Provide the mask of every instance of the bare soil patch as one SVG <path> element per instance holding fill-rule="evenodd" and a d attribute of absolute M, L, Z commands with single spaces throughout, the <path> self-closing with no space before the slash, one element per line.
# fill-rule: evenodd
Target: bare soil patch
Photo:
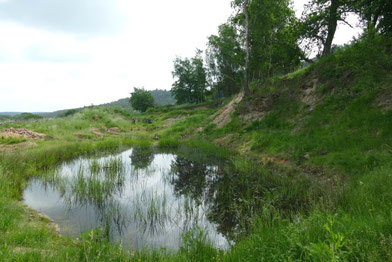
<path fill-rule="evenodd" d="M 175 124 L 176 123 L 184 119 L 186 117 L 184 116 L 180 116 L 175 118 L 170 118 L 166 119 L 164 125 L 161 127 L 165 128 L 168 128 Z"/>
<path fill-rule="evenodd" d="M 222 128 L 225 125 L 231 121 L 231 115 L 235 110 L 236 105 L 241 102 L 244 96 L 244 94 L 245 93 L 241 92 L 228 104 L 221 109 L 215 116 L 214 114 L 215 119 L 214 119 L 213 123 L 217 125 L 218 128 Z"/>
<path fill-rule="evenodd" d="M 0 144 L 0 152 L 11 153 L 12 153 L 25 149 L 35 147 L 37 146 L 37 143 L 29 141 L 25 142 L 20 142 L 22 143 L 8 145 L 4 144 Z"/>
<path fill-rule="evenodd" d="M 392 109 L 392 92 L 390 89 L 385 92 L 383 92 L 379 97 L 378 96 L 374 102 L 375 105 L 381 108 L 384 112 L 388 111 Z"/>
<path fill-rule="evenodd" d="M 2 130 L 0 133 L 0 137 L 9 138 L 17 138 L 22 137 L 28 139 L 36 139 L 38 140 L 45 139 L 46 135 L 23 128 L 11 128 L 13 127 Z"/>
<path fill-rule="evenodd" d="M 108 133 L 114 135 L 118 135 L 122 133 L 121 129 L 117 127 L 112 127 L 114 128 L 109 128 L 105 131 Z"/>
<path fill-rule="evenodd" d="M 23 208 L 24 208 L 29 220 L 29 225 L 39 228 L 43 225 L 47 226 L 49 228 L 55 232 L 56 232 L 56 234 L 60 235 L 60 229 L 58 225 L 49 217 L 45 214 L 34 209 L 27 205 L 23 204 Z"/>
<path fill-rule="evenodd" d="M 314 109 L 320 100 L 320 96 L 317 93 L 318 83 L 319 83 L 318 79 L 312 79 L 303 85 L 303 94 L 302 99 L 301 99 L 304 104 L 308 105 L 311 111 Z"/>

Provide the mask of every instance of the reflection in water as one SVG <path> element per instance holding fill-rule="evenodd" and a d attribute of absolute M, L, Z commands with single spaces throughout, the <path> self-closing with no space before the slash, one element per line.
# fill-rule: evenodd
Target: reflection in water
<path fill-rule="evenodd" d="M 41 180 L 33 180 L 24 193 L 25 203 L 46 214 L 59 224 L 63 234 L 74 236 L 93 228 L 101 228 L 112 241 L 121 241 L 124 246 L 132 248 L 161 247 L 177 249 L 181 242 L 181 235 L 195 227 L 203 229 L 211 240 L 217 247 L 226 248 L 228 244 L 224 237 L 217 230 L 217 225 L 212 222 L 210 210 L 216 195 L 215 186 L 219 176 L 219 167 L 191 162 L 184 158 L 169 154 L 154 154 L 150 151 L 143 149 L 125 151 L 117 156 L 110 156 L 97 159 L 78 159 L 70 163 L 65 163 L 56 170 L 55 174 L 43 176 Z"/>
<path fill-rule="evenodd" d="M 185 158 L 178 156 L 172 163 L 171 168 L 173 176 L 171 182 L 174 186 L 175 192 L 177 196 L 184 195 L 189 196 L 200 203 L 204 202 L 213 197 L 214 190 L 214 186 L 216 182 L 219 168 L 215 166 L 210 166 L 206 164 L 194 162 L 190 161 Z"/>
<path fill-rule="evenodd" d="M 132 161 L 133 167 L 136 169 L 144 169 L 151 165 L 154 159 L 154 154 L 152 148 L 148 147 L 137 147 L 135 148 L 134 148 L 132 153 L 130 157 Z"/>
<path fill-rule="evenodd" d="M 218 231 L 227 237 L 231 235 L 238 224 L 241 216 L 236 209 L 235 199 L 239 199 L 233 189 L 233 176 L 225 173 L 221 166 L 213 166 L 202 163 L 191 161 L 185 158 L 177 156 L 171 165 L 172 175 L 171 183 L 174 185 L 175 193 L 178 196 L 185 195 L 190 197 L 199 204 L 203 203 L 206 208 L 206 214 L 209 220 L 216 223 Z"/>

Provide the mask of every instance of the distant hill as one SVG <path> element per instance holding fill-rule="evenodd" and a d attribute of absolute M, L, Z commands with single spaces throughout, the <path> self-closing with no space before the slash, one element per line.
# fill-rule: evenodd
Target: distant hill
<path fill-rule="evenodd" d="M 5 116 L 12 117 L 21 115 L 27 113 L 31 113 L 29 112 L 0 112 L 0 116 Z M 46 113 L 38 112 L 32 112 L 31 114 L 41 115 Z"/>
<path fill-rule="evenodd" d="M 151 94 L 154 98 L 155 102 L 158 106 L 171 105 L 176 103 L 175 99 L 172 95 L 170 91 L 157 89 L 155 90 L 150 91 Z M 131 106 L 129 102 L 129 98 L 124 98 L 110 103 L 104 104 L 101 106 L 115 106 L 119 107 L 128 108 Z"/>
<path fill-rule="evenodd" d="M 116 107 L 127 108 L 131 107 L 131 106 L 129 102 L 129 98 L 122 98 L 124 99 L 120 99 L 116 101 L 100 105 L 100 106 L 111 107 Z"/>
<path fill-rule="evenodd" d="M 0 115 L 3 116 L 14 116 L 19 115 L 22 113 L 18 112 L 0 112 Z"/>
<path fill-rule="evenodd" d="M 172 95 L 170 91 L 157 89 L 150 92 L 154 99 L 157 105 L 160 106 L 175 104 L 176 102 L 175 98 Z M 61 116 L 65 116 L 69 113 L 81 110 L 86 107 L 81 108 L 69 109 L 62 110 L 51 112 L 34 112 L 34 114 L 47 118 L 52 118 Z M 96 106 L 114 107 L 130 108 L 131 106 L 128 98 L 124 98 L 113 102 L 99 105 Z M 7 117 L 14 117 L 23 114 L 22 112 L 0 112 L 0 116 Z"/>
<path fill-rule="evenodd" d="M 153 97 L 154 97 L 156 104 L 160 106 L 169 105 L 175 104 L 176 102 L 175 98 L 173 96 L 170 91 L 164 90 L 157 90 L 159 89 L 151 91 L 150 92 Z"/>

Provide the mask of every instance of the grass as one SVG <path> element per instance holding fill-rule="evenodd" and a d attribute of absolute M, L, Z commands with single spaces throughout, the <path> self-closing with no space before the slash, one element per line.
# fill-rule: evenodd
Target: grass
<path fill-rule="evenodd" d="M 391 38 L 376 38 L 371 41 L 360 41 L 299 71 L 253 89 L 254 94 L 225 127 L 219 129 L 211 123 L 210 116 L 219 110 L 212 102 L 201 106 L 166 107 L 154 109 L 144 114 L 128 113 L 102 108 L 88 108 L 64 118 L 48 120 L 44 119 L 4 124 L 0 128 L 23 127 L 49 135 L 46 140 L 36 142 L 36 147 L 26 149 L 14 144 L 16 152 L 2 151 L 0 161 L 0 231 L 3 236 L 0 240 L 0 259 L 4 261 L 41 261 L 46 259 L 56 261 L 391 261 L 392 253 L 392 153 L 392 110 L 384 103 L 392 92 Z M 184 244 L 178 251 L 154 250 L 127 252 L 118 245 L 110 244 L 100 231 L 92 231 L 79 241 L 58 236 L 47 227 L 48 222 L 31 215 L 18 201 L 28 180 L 54 168 L 64 161 L 70 161 L 81 155 L 97 155 L 101 151 L 132 146 L 142 152 L 133 156 L 140 159 L 152 146 L 165 151 L 174 150 L 180 156 L 192 156 L 203 163 L 208 163 L 215 157 L 229 164 L 227 174 L 216 185 L 216 194 L 208 197 L 215 208 L 208 214 L 211 221 L 225 224 L 219 229 L 236 242 L 229 251 L 216 250 L 208 240 L 205 233 L 196 228 L 183 236 Z M 108 178 L 121 171 L 121 163 L 114 159 L 107 163 L 91 161 L 89 169 L 93 175 L 108 172 Z M 95 195 L 96 190 L 110 186 L 97 183 L 91 176 L 90 189 L 83 178 L 78 183 L 79 191 Z M 159 220 L 163 213 L 155 196 L 147 206 L 149 211 L 144 216 Z M 245 120 L 246 111 L 264 110 L 264 117 L 257 120 Z M 194 169 L 197 176 L 187 178 L 196 183 L 204 183 L 195 166 L 183 165 L 184 170 Z M 316 81 L 318 86 L 305 101 L 304 93 Z M 236 227 L 235 233 L 225 232 L 225 227 Z M 113 134 L 107 130 L 115 127 L 120 133 Z M 131 123 L 130 116 L 135 119 L 136 124 Z M 145 123 L 147 117 L 153 123 Z M 217 145 L 223 141 L 224 147 Z"/>
<path fill-rule="evenodd" d="M 390 261 L 391 247 L 391 225 L 390 188 L 389 177 L 392 172 L 391 165 L 392 155 L 390 149 L 392 129 L 390 109 L 381 108 L 379 104 L 380 98 L 391 92 L 391 82 L 392 60 L 389 52 L 390 42 L 377 39 L 370 42 L 359 42 L 340 51 L 299 72 L 283 77 L 282 83 L 276 80 L 267 87 L 261 87 L 250 101 L 250 107 L 259 102 L 259 95 L 272 100 L 272 105 L 263 119 L 252 122 L 239 122 L 236 118 L 229 126 L 234 124 L 237 128 L 230 141 L 231 147 L 247 144 L 244 153 L 254 159 L 264 155 L 268 159 L 289 166 L 294 166 L 306 174 L 312 184 L 318 180 L 322 189 L 312 186 L 311 193 L 300 181 L 299 186 L 285 184 L 267 192 L 277 192 L 278 202 L 267 203 L 265 212 L 261 209 L 256 212 L 261 218 L 253 227 L 249 236 L 235 246 L 228 257 L 234 261 L 253 261 L 261 259 L 267 261 Z M 319 87 L 314 95 L 318 100 L 313 109 L 300 100 L 303 95 L 300 87 L 317 79 Z M 290 208 L 297 205 L 290 198 L 305 204 L 305 209 L 300 208 L 289 216 L 285 212 L 285 203 L 289 203 Z M 209 130 L 209 137 L 220 137 L 233 133 L 229 128 L 225 130 Z M 249 173 L 248 165 L 239 162 L 237 166 Z M 285 193 L 282 187 L 295 191 Z M 260 181 L 246 184 L 267 184 Z M 268 178 L 267 185 L 275 180 Z M 307 190 L 303 195 L 299 194 L 303 190 Z M 252 209 L 258 205 L 251 204 Z"/>
<path fill-rule="evenodd" d="M 7 137 L 9 138 L 4 137 L 0 137 L 0 144 L 4 144 L 9 145 L 21 143 L 26 141 L 26 139 L 17 137 Z"/>

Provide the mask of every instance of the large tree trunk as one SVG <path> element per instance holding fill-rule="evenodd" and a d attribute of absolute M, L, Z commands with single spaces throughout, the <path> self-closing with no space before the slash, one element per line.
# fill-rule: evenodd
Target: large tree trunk
<path fill-rule="evenodd" d="M 246 54 L 245 67 L 244 82 L 244 86 L 245 96 L 247 96 L 250 94 L 249 83 L 249 70 L 250 50 L 250 41 L 249 22 L 249 14 L 248 10 L 249 0 L 244 0 L 243 7 L 243 11 L 245 15 L 245 21 L 246 41 Z"/>
<path fill-rule="evenodd" d="M 339 17 L 338 16 L 338 12 L 339 4 L 340 6 L 339 0 L 331 0 L 331 4 L 329 12 L 328 25 L 328 31 L 326 40 L 324 45 L 323 56 L 329 55 L 331 53 L 333 40 L 337 29 L 337 25 Z"/>

